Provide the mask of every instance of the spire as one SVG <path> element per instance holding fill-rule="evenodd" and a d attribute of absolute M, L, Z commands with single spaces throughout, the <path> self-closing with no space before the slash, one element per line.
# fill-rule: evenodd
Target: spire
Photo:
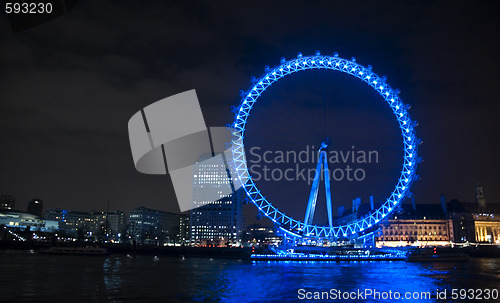
<path fill-rule="evenodd" d="M 481 184 L 477 183 L 475 189 L 475 201 L 478 205 L 478 206 L 482 208 L 486 208 L 486 200 L 483 192 L 483 188 Z"/>

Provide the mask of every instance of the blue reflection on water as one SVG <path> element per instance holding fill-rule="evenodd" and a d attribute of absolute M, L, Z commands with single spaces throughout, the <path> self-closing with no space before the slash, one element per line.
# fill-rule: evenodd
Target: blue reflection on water
<path fill-rule="evenodd" d="M 303 289 L 309 292 L 329 292 L 333 289 L 345 292 L 350 292 L 360 290 L 363 294 L 367 288 L 381 292 L 386 292 L 390 291 L 403 293 L 407 291 L 418 292 L 434 292 L 438 287 L 436 279 L 428 275 L 421 265 L 412 263 L 389 261 L 333 262 L 282 261 L 278 262 L 271 262 L 256 262 L 252 264 L 230 268 L 225 271 L 218 282 L 227 286 L 221 297 L 221 302 L 245 302 L 268 301 L 298 300 L 298 290 Z M 388 300 L 374 300 L 370 298 L 369 302 L 383 302 Z M 440 275 L 446 275 L 447 271 L 440 271 Z"/>
<path fill-rule="evenodd" d="M 103 257 L 33 255 L 25 252 L 0 250 L 0 269 L 1 301 L 19 301 L 38 302 L 43 301 L 160 302 L 271 302 L 298 301 L 298 289 L 313 292 L 329 291 L 335 289 L 345 292 L 369 289 L 374 289 L 380 292 L 430 292 L 434 295 L 432 300 L 378 300 L 371 298 L 364 300 L 349 300 L 354 302 L 454 302 L 458 301 L 434 299 L 436 290 L 483 288 L 498 288 L 500 279 L 500 259 L 472 259 L 468 262 L 422 263 L 409 263 L 402 261 L 324 262 L 304 261 L 263 261 L 255 262 L 235 260 L 140 256 L 133 258 L 121 255 L 114 255 Z"/>

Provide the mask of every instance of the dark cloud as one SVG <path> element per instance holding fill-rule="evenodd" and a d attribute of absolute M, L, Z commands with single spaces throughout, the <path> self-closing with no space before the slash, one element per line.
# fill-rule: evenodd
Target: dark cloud
<path fill-rule="evenodd" d="M 21 209 L 35 196 L 45 199 L 47 207 L 66 207 L 76 209 L 102 208 L 107 199 L 111 199 L 113 208 L 127 209 L 139 205 L 172 210 L 176 209 L 168 177 L 142 175 L 135 171 L 129 149 L 127 131 L 127 120 L 141 108 L 161 98 L 193 88 L 197 90 L 208 126 L 220 126 L 232 121 L 230 107 L 238 104 L 238 89 L 248 89 L 250 76 L 260 76 L 265 65 L 277 65 L 280 57 L 293 58 L 300 51 L 311 55 L 317 48 L 328 54 L 338 51 L 343 58 L 355 56 L 362 65 L 372 64 L 379 75 L 387 75 L 391 85 L 402 90 L 401 97 L 413 106 L 411 113 L 421 123 L 416 132 L 425 141 L 420 150 L 425 159 L 418 171 L 424 179 L 415 185 L 414 191 L 421 202 L 437 201 L 440 193 L 472 201 L 474 184 L 482 181 L 489 201 L 500 201 L 499 179 L 494 169 L 500 167 L 498 139 L 496 74 L 499 64 L 499 5 L 490 1 L 476 2 L 464 1 L 376 2 L 318 1 L 303 3 L 256 1 L 244 4 L 231 1 L 194 2 L 176 1 L 121 1 L 95 2 L 81 1 L 68 14 L 40 26 L 13 34 L 4 20 L 0 24 L 0 135 L 2 140 L 0 192 L 16 194 Z M 371 123 L 378 118 L 370 115 L 371 109 L 358 107 L 354 112 Z M 308 92 L 302 92 L 299 98 L 308 98 Z"/>

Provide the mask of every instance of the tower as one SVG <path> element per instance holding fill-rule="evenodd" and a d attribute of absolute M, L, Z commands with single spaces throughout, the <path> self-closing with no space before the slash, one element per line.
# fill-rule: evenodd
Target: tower
<path fill-rule="evenodd" d="M 28 203 L 27 210 L 28 213 L 36 215 L 40 217 L 42 216 L 43 206 L 43 201 L 40 199 L 34 198 L 36 199 L 33 199 Z"/>
<path fill-rule="evenodd" d="M 475 189 L 475 202 L 482 208 L 486 208 L 486 200 L 483 192 L 483 188 L 481 184 L 477 183 Z"/>
<path fill-rule="evenodd" d="M 241 190 L 236 191 L 234 187 L 227 168 L 210 154 L 204 154 L 200 156 L 199 161 L 193 167 L 193 203 L 194 207 L 191 211 L 190 220 L 190 241 L 192 245 L 212 245 L 217 246 L 240 245 L 242 232 L 244 227 L 243 208 L 244 192 Z M 228 195 L 227 192 L 233 192 Z"/>

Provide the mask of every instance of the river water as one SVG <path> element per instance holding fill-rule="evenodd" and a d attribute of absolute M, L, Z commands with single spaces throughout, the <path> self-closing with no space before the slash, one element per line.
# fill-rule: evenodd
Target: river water
<path fill-rule="evenodd" d="M 490 298 L 486 299 L 485 289 L 500 291 L 500 259 L 488 259 L 474 258 L 466 262 L 411 263 L 402 261 L 324 262 L 254 262 L 243 260 L 196 258 L 139 256 L 132 258 L 122 255 L 94 256 L 66 256 L 44 255 L 22 250 L 0 250 L 0 301 L 45 302 L 197 302 L 337 302 L 343 296 L 352 302 L 500 302 L 500 297 L 494 301 L 495 292 L 490 293 Z M 467 299 L 467 292 L 475 291 L 476 300 Z M 430 293 L 432 297 L 422 299 L 419 293 Z M 482 300 L 477 299 L 481 291 Z M 373 295 L 365 296 L 367 291 Z M 454 291 L 456 299 L 451 298 Z M 442 299 L 436 299 L 438 293 Z M 446 298 L 442 297 L 446 290 Z M 396 293 L 400 295 L 396 300 Z"/>

